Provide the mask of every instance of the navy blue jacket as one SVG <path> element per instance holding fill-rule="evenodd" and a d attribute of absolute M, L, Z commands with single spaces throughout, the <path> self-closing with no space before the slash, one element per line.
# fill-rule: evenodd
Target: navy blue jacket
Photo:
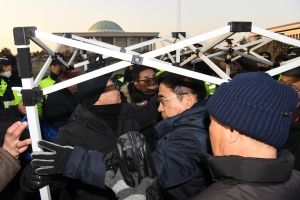
<path fill-rule="evenodd" d="M 100 188 L 105 188 L 105 186 L 104 182 L 106 170 L 105 161 L 105 155 L 107 154 L 104 154 L 98 151 L 94 151 L 86 150 L 80 147 L 76 146 L 75 146 L 73 151 L 65 168 L 63 175 L 70 178 L 82 180 L 84 183 L 91 184 Z"/>
<path fill-rule="evenodd" d="M 198 135 L 201 130 L 204 135 L 202 136 L 206 138 L 206 146 L 210 146 L 207 132 L 209 124 L 209 117 L 207 113 L 206 108 L 201 105 L 205 102 L 198 102 L 191 108 L 176 116 L 165 119 L 158 124 L 155 128 L 157 132 L 158 143 L 157 148 L 152 154 L 153 159 L 157 170 L 159 183 L 165 188 L 169 190 L 171 189 L 171 193 L 178 199 L 184 199 L 184 195 L 181 195 L 182 191 L 184 192 L 186 196 L 191 197 L 207 187 L 209 185 L 206 181 L 205 176 L 199 166 L 203 165 L 196 153 L 203 151 L 200 141 L 191 132 Z M 192 129 L 180 130 L 176 132 L 169 138 L 169 133 L 177 127 L 181 126 L 186 125 L 201 128 L 199 129 Z M 168 142 L 164 145 L 166 138 L 168 138 Z"/>

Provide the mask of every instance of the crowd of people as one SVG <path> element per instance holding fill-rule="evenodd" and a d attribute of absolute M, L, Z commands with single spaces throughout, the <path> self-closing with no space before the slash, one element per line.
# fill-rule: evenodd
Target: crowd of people
<path fill-rule="evenodd" d="M 0 58 L 1 71 L 0 76 L 0 125 L 1 129 L 0 168 L 0 199 L 40 199 L 39 190 L 49 184 L 52 199 L 95 199 L 99 200 L 124 199 L 128 200 L 139 199 L 200 199 L 300 199 L 300 119 L 299 93 L 300 89 L 300 66 L 273 77 L 264 72 L 282 63 L 300 56 L 300 48 L 291 48 L 287 53 L 276 56 L 273 67 L 244 57 L 230 63 L 215 59 L 211 60 L 224 71 L 231 69 L 231 80 L 218 86 L 207 82 L 141 65 L 131 65 L 119 76 L 114 76 L 110 73 L 91 79 L 44 96 L 44 100 L 37 103 L 40 120 L 57 132 L 49 138 L 44 132 L 38 145 L 44 152 L 32 152 L 27 122 L 22 120 L 27 113 L 22 101 L 22 96 L 11 88 L 23 86 L 18 72 L 17 59 L 12 55 L 5 55 Z M 38 86 L 42 89 L 81 75 L 91 73 L 106 65 L 104 60 L 100 54 L 93 54 L 87 70 L 83 72 L 78 68 L 66 70 L 55 57 L 49 67 L 50 75 L 44 78 Z M 130 166 L 120 158 L 120 147 L 115 143 L 125 144 L 124 135 L 134 131 L 139 133 L 145 141 L 147 148 L 141 148 L 133 154 L 125 155 L 134 161 L 139 166 Z M 183 68 L 217 77 L 218 75 L 203 62 L 188 62 Z M 133 172 L 138 178 L 133 186 L 123 166 L 129 169 L 141 168 Z M 272 62 L 271 54 L 267 52 L 258 52 L 260 56 Z M 151 171 L 151 177 L 146 175 L 145 170 Z M 134 139 L 132 145 L 141 145 Z M 181 60 L 187 59 L 186 54 Z M 152 159 L 146 161 L 145 157 Z"/>

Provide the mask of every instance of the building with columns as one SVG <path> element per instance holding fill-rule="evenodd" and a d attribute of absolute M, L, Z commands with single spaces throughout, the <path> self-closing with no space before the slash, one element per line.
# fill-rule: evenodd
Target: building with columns
<path fill-rule="evenodd" d="M 267 30 L 284 35 L 290 37 L 294 38 L 295 39 L 300 40 L 300 22 L 294 22 L 296 23 L 292 23 L 278 26 L 265 29 Z M 257 34 L 252 33 L 248 35 L 251 42 L 252 41 L 256 40 Z"/>
<path fill-rule="evenodd" d="M 280 34 L 299 40 L 300 40 L 300 22 L 296 22 L 294 23 L 286 24 L 274 27 L 269 28 L 265 29 L 279 34 Z M 263 46 L 256 50 L 257 52 L 262 51 L 267 51 L 271 53 L 272 60 L 274 59 L 276 55 L 282 54 L 286 54 L 286 53 L 288 49 L 291 45 L 290 45 L 273 40 L 274 41 L 272 41 L 266 45 Z M 251 32 L 248 36 L 249 41 L 251 42 L 259 39 L 263 37 L 262 36 L 252 33 Z"/>
<path fill-rule="evenodd" d="M 92 25 L 87 32 L 74 32 L 70 34 L 72 34 L 89 39 L 94 39 L 113 45 L 121 47 L 126 47 L 156 38 L 159 34 L 159 32 L 125 32 L 119 25 L 112 21 L 104 20 L 105 21 L 100 21 Z M 133 50 L 140 53 L 148 52 L 156 49 L 155 43 L 150 45 L 147 45 L 138 49 Z M 72 47 L 61 45 L 60 52 L 64 52 L 68 50 L 72 52 L 76 49 Z M 65 33 L 54 33 L 52 34 L 61 36 Z"/>

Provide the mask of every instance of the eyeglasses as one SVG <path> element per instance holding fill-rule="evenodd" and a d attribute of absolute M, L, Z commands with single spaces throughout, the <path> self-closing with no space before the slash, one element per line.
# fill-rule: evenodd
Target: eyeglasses
<path fill-rule="evenodd" d="M 139 82 L 143 81 L 147 84 L 149 84 L 147 85 L 151 84 L 152 80 L 154 83 L 157 83 L 157 77 L 152 77 L 154 78 L 147 78 L 143 80 L 138 80 Z"/>
<path fill-rule="evenodd" d="M 160 97 L 157 98 L 157 99 L 160 103 L 164 104 L 164 102 L 174 98 L 178 96 L 186 95 L 188 93 L 183 93 L 181 94 L 177 94 L 171 97 L 164 99 L 160 99 Z"/>

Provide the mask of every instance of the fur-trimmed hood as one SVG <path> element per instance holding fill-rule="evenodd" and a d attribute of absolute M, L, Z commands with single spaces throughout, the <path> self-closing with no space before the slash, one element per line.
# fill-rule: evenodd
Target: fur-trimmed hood
<path fill-rule="evenodd" d="M 128 87 L 129 83 L 128 83 L 124 85 L 123 85 L 120 90 L 120 93 L 121 91 L 126 98 L 126 100 L 128 103 L 132 103 L 132 99 L 131 99 Z"/>

